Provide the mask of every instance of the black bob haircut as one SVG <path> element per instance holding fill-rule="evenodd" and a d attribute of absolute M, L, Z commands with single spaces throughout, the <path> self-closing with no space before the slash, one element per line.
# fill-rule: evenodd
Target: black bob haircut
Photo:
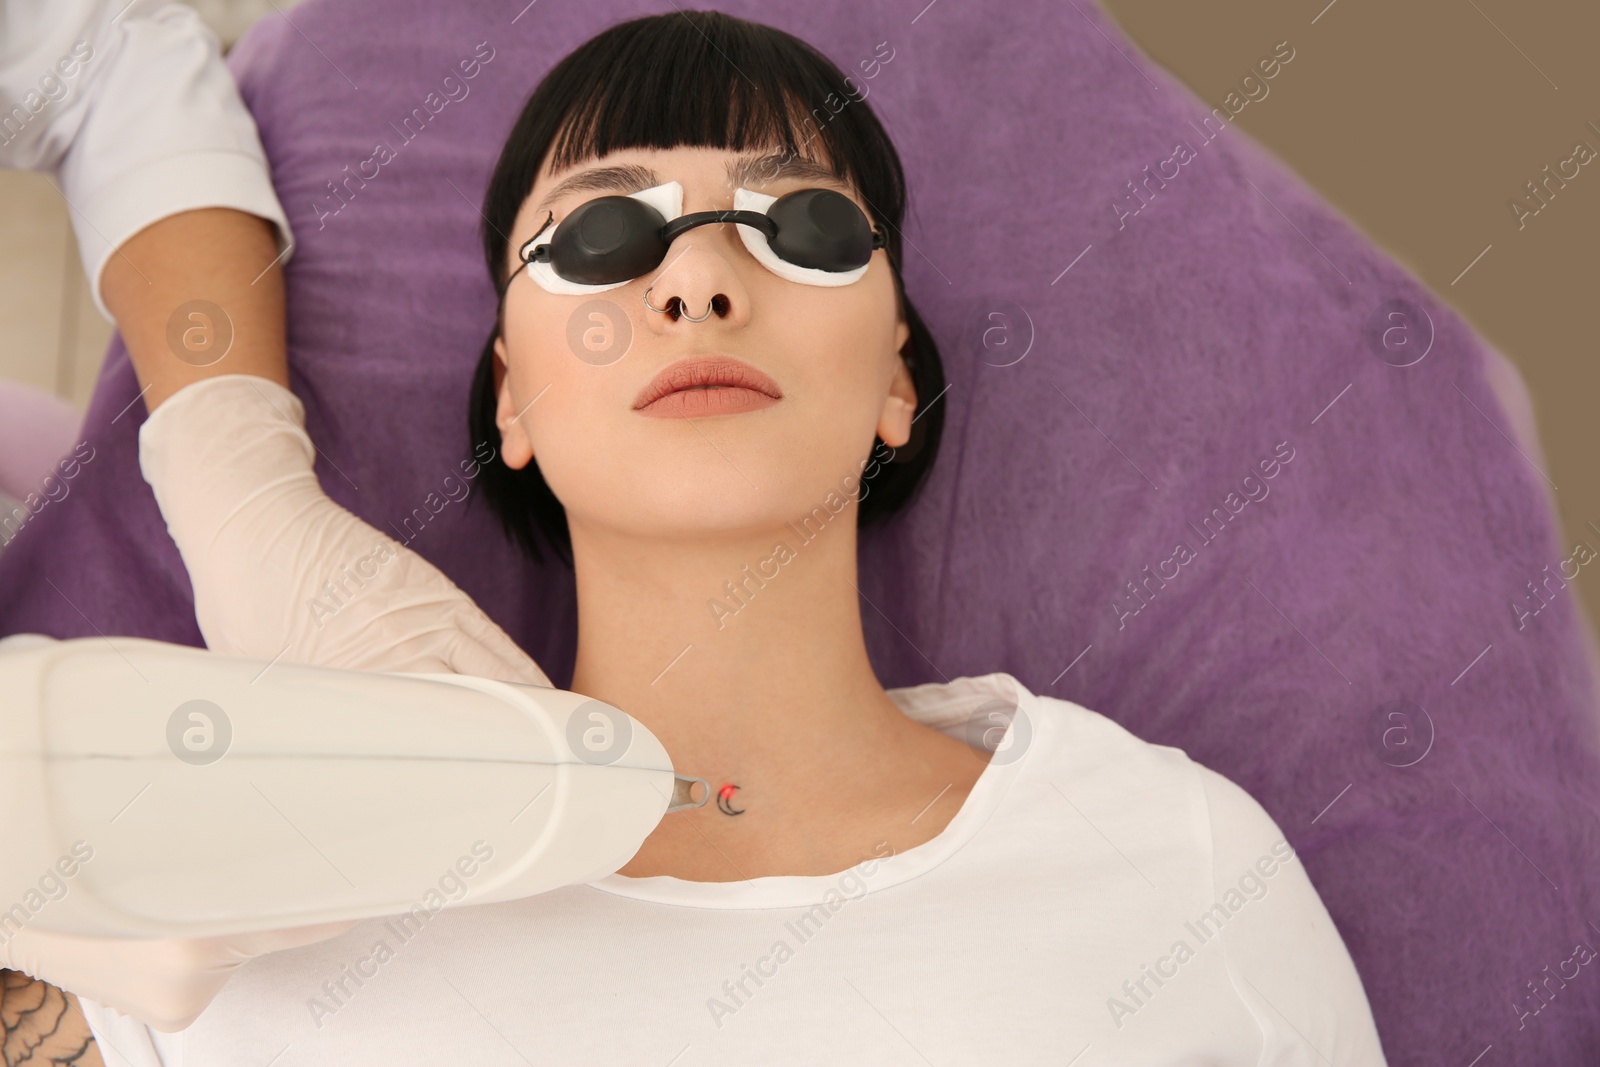
<path fill-rule="evenodd" d="M 903 170 L 891 140 L 864 100 L 863 89 L 811 45 L 778 29 L 712 11 L 688 11 L 637 18 L 606 29 L 563 58 L 535 88 L 507 138 L 486 191 L 482 235 L 487 265 L 497 293 L 506 287 L 509 233 L 548 153 L 553 173 L 617 150 L 701 147 L 735 151 L 780 151 L 818 159 L 858 190 L 871 209 L 874 227 L 885 233 L 899 309 L 911 330 L 903 355 L 920 402 L 910 441 L 896 451 L 876 437 L 858 507 L 858 529 L 893 515 L 911 499 L 936 457 L 943 426 L 943 368 L 934 339 L 903 291 L 901 232 L 907 196 Z M 571 568 L 571 536 L 563 507 L 539 472 L 537 456 L 521 471 L 507 467 L 497 449 L 480 473 L 484 497 L 513 542 L 542 562 L 536 530 Z M 498 444 L 495 341 L 499 322 L 483 347 L 472 385 L 469 415 L 470 441 Z M 821 152 L 805 150 L 812 139 L 824 146 Z"/>

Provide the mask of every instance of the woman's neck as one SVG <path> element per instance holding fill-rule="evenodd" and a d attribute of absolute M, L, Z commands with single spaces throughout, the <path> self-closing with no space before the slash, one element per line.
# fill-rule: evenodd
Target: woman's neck
<path fill-rule="evenodd" d="M 571 689 L 619 707 L 643 723 L 662 741 L 679 773 L 706 778 L 713 793 L 708 804 L 665 819 L 651 843 L 663 867 L 675 865 L 712 875 L 695 880 L 722 881 L 768 873 L 832 873 L 868 857 L 887 827 L 906 826 L 897 848 L 909 847 L 943 828 L 984 765 L 971 748 L 909 719 L 886 695 L 866 655 L 856 574 L 855 508 L 850 506 L 819 530 L 790 527 L 757 536 L 675 543 L 640 541 L 582 529 L 573 530 L 580 635 Z M 734 785 L 725 807 L 744 814 L 720 811 L 718 791 Z"/>

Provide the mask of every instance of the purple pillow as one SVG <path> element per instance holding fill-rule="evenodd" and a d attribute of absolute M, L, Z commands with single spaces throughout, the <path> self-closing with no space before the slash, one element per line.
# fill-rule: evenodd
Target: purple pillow
<path fill-rule="evenodd" d="M 1600 980 L 1584 965 L 1600 938 L 1600 764 L 1595 695 L 1572 578 L 1596 553 L 1560 541 L 1540 472 L 1511 444 L 1511 427 L 1486 378 L 1486 348 L 1463 321 L 1231 124 L 1238 94 L 1215 112 L 1141 54 L 1092 4 L 907 5 L 828 0 L 775 5 L 739 0 L 722 9 L 796 32 L 859 77 L 904 157 L 912 192 L 905 283 L 942 348 L 949 382 L 945 449 L 916 505 L 862 542 L 863 617 L 876 671 L 888 687 L 1008 670 L 1035 692 L 1074 700 L 1226 774 L 1262 802 L 1300 853 L 1362 975 L 1391 1064 L 1600 1063 Z M 478 202 L 502 141 L 527 94 L 553 62 L 608 24 L 672 5 L 314 1 L 262 21 L 230 59 L 258 121 L 299 245 L 288 267 L 292 380 L 322 454 L 317 470 L 331 497 L 439 565 L 565 686 L 576 646 L 572 576 L 518 556 L 478 499 L 445 500 L 444 480 L 471 449 L 464 425 L 469 379 L 495 305 L 477 242 Z M 187 579 L 137 467 L 138 389 L 123 347 L 114 342 L 85 426 L 97 453 L 64 505 L 41 513 L 0 559 L 0 633 L 129 634 L 199 644 Z M 1262 77 L 1296 78 L 1295 42 L 1262 42 Z"/>

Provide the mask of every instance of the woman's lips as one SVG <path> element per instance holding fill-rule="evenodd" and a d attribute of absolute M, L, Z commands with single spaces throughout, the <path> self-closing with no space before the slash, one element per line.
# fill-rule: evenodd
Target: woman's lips
<path fill-rule="evenodd" d="M 639 413 L 653 417 L 684 418 L 735 414 L 772 406 L 782 397 L 782 392 L 771 378 L 750 365 L 730 357 L 714 356 L 685 360 L 665 368 L 639 393 L 634 406 Z"/>
<path fill-rule="evenodd" d="M 637 410 L 642 415 L 664 418 L 690 418 L 737 414 L 771 406 L 779 402 L 776 398 L 749 388 L 737 386 L 713 386 L 680 389 L 666 395 Z"/>

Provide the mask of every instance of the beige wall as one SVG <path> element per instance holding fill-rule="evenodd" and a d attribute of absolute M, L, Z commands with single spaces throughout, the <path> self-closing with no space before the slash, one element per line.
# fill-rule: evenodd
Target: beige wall
<path fill-rule="evenodd" d="M 94 308 L 64 202 L 45 175 L 0 170 L 0 379 L 18 381 L 62 396 L 82 410 L 86 406 L 113 328 Z"/>
<path fill-rule="evenodd" d="M 1600 90 L 1600 6 L 1572 1 L 1518 5 L 1509 0 L 1440 0 L 1430 3 L 1375 3 L 1370 0 L 1235 0 L 1201 5 L 1188 0 L 1106 0 L 1106 7 L 1138 44 L 1214 106 L 1277 41 L 1290 40 L 1297 57 L 1235 121 L 1274 151 L 1462 314 L 1519 368 L 1529 387 L 1568 547 L 1581 538 L 1600 549 L 1600 537 L 1585 524 L 1600 526 L 1600 422 L 1593 410 L 1600 387 L 1596 316 L 1600 311 L 1600 159 L 1588 165 L 1520 228 L 1507 202 L 1567 157 L 1580 138 L 1599 152 Z M 42 176 L 0 173 L 0 375 L 50 389 L 83 407 L 111 329 L 92 309 L 60 199 Z M 196 0 L 226 41 L 264 11 L 264 0 Z M 1573 587 L 1600 618 L 1600 569 L 1583 569 Z"/>
<path fill-rule="evenodd" d="M 1508 204 L 1516 196 L 1537 207 L 1524 187 L 1570 157 L 1578 140 L 1600 153 L 1600 5 L 1564 0 L 1546 3 L 1476 0 L 1400 3 L 1365 0 L 1242 0 L 1198 5 L 1188 0 L 1105 0 L 1104 6 L 1145 51 L 1214 107 L 1276 42 L 1289 40 L 1297 58 L 1269 83 L 1270 95 L 1245 107 L 1236 120 L 1457 310 L 1516 366 L 1528 385 L 1568 552 L 1579 539 L 1600 551 L 1600 502 L 1600 421 L 1595 410 L 1600 378 L 1600 158 L 1582 166 L 1536 215 L 1518 220 Z M 1594 618 L 1600 618 L 1600 567 L 1584 567 L 1573 584 Z"/>

